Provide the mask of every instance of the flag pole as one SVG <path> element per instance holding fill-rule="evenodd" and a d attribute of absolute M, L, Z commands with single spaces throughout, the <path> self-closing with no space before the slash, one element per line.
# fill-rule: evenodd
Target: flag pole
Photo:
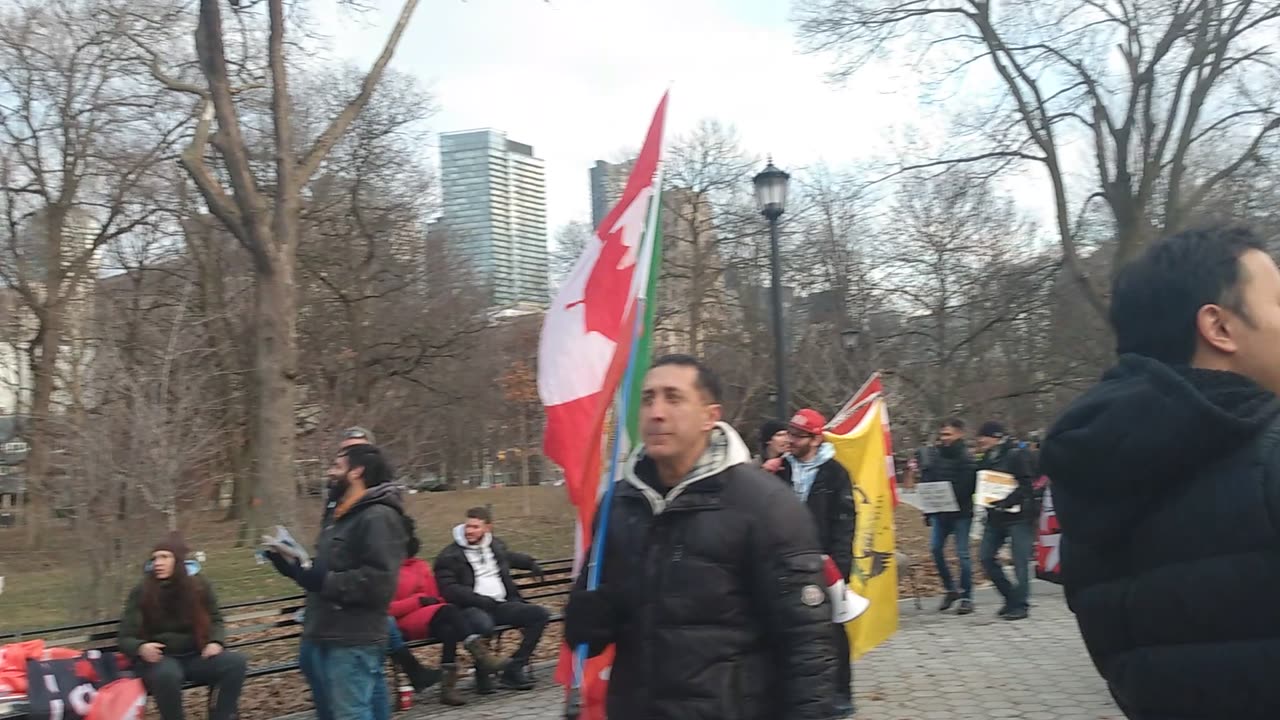
<path fill-rule="evenodd" d="M 603 499 L 595 516 L 599 519 L 591 543 L 591 552 L 586 569 L 586 590 L 593 591 L 600 586 L 600 568 L 603 564 L 605 539 L 608 539 L 609 515 L 613 505 L 613 489 L 617 487 L 618 471 L 622 453 L 622 433 L 626 431 L 630 410 L 632 385 L 635 381 L 637 349 L 647 313 L 649 277 L 658 236 L 659 210 L 662 206 L 663 163 L 662 158 L 662 137 L 658 137 L 658 164 L 654 171 L 653 182 L 654 193 L 649 206 L 649 215 L 643 245 L 649 254 L 637 254 L 636 273 L 645 273 L 632 280 L 635 289 L 634 316 L 632 320 L 630 344 L 627 348 L 627 364 L 622 376 L 622 396 L 617 401 L 617 412 L 614 417 L 613 446 Z M 573 653 L 573 677 L 570 689 L 564 698 L 564 716 L 568 720 L 577 720 L 582 710 L 582 676 L 585 670 L 588 647 L 582 642 Z M 663 103 L 668 99 L 664 93 Z M 666 121 L 666 110 L 662 117 Z"/>
<path fill-rule="evenodd" d="M 637 341 L 643 317 L 644 303 L 642 299 L 634 305 L 636 313 L 632 329 L 631 345 L 622 386 L 623 390 L 618 403 L 618 411 L 615 415 L 615 428 L 606 489 L 598 513 L 597 530 L 592 539 L 591 551 L 588 563 L 586 590 L 591 591 L 598 589 L 604 548 L 606 541 L 612 500 L 616 484 L 623 429 L 626 425 L 629 400 L 634 375 Z M 577 720 L 581 709 L 581 689 L 584 670 L 588 655 L 588 644 L 580 643 L 575 650 L 573 669 L 573 683 L 567 696 L 564 717 L 568 720 Z"/>

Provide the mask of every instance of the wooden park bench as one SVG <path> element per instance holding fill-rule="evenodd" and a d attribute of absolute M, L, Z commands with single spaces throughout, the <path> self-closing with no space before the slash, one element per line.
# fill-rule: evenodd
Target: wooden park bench
<path fill-rule="evenodd" d="M 289 658 L 255 663 L 252 653 L 246 678 L 251 679 L 299 671 L 296 644 L 285 645 L 286 641 L 299 640 L 302 628 L 297 618 L 306 596 L 299 595 L 227 604 L 221 607 L 227 631 L 227 649 L 237 650 L 270 648 Z M 0 632 L 0 645 L 28 640 L 41 639 L 50 647 L 65 647 L 85 650 L 116 651 L 118 618 L 17 632 Z M 526 572 L 517 572 L 512 575 L 527 602 L 540 603 L 567 597 L 572 585 L 572 559 L 560 559 L 540 563 L 546 578 L 539 582 Z M 21 720 L 27 717 L 25 709 L 18 708 L 6 712 L 0 708 L 0 720 Z M 410 641 L 406 637 L 406 643 L 411 649 L 438 644 L 438 640 L 431 638 Z M 497 626 L 494 639 L 500 641 L 503 634 L 516 628 L 509 626 Z M 558 622 L 564 620 L 561 612 L 553 612 L 549 621 Z M 189 684 L 183 689 L 190 689 L 197 686 Z M 394 681 L 394 672 L 387 675 Z"/>

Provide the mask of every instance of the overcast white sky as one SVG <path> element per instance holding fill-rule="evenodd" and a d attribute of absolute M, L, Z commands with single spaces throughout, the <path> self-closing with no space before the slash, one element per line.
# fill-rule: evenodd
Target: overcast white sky
<path fill-rule="evenodd" d="M 788 18 L 790 0 L 430 0 L 420 5 L 393 65 L 416 76 L 435 93 L 441 110 L 432 124 L 435 132 L 487 127 L 508 131 L 510 138 L 532 145 L 547 166 L 549 233 L 569 220 L 590 220 L 588 168 L 597 159 L 610 159 L 619 148 L 639 146 L 652 110 L 669 84 L 672 90 L 668 136 L 688 129 L 701 118 L 714 117 L 737 126 L 748 149 L 773 154 L 780 167 L 795 168 L 823 161 L 838 168 L 885 149 L 886 142 L 907 123 L 916 121 L 916 100 L 910 75 L 888 71 L 865 74 L 843 88 L 824 82 L 827 59 L 800 54 Z M 358 17 L 329 13 L 317 17 L 328 33 L 334 54 L 366 65 L 378 51 L 400 5 L 399 0 L 373 0 L 377 11 Z M 437 157 L 435 137 L 424 139 L 424 152 Z"/>

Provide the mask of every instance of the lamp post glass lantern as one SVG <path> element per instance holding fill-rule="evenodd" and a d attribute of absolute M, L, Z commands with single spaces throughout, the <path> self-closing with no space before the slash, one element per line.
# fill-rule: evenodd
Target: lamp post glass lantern
<path fill-rule="evenodd" d="M 776 167 L 770 159 L 764 170 L 755 176 L 754 185 L 758 209 L 768 218 L 773 219 L 785 212 L 789 174 Z"/>
<path fill-rule="evenodd" d="M 849 351 L 856 349 L 859 341 L 859 331 L 855 329 L 847 329 L 841 332 L 841 342 L 844 350 Z"/>
<path fill-rule="evenodd" d="M 779 219 L 785 211 L 789 174 L 775 167 L 770 156 L 767 167 L 753 178 L 758 209 L 769 222 L 770 236 L 772 295 L 771 300 L 774 337 L 777 417 L 788 418 L 789 396 L 786 369 L 786 349 L 781 278 L 781 264 L 779 246 Z"/>

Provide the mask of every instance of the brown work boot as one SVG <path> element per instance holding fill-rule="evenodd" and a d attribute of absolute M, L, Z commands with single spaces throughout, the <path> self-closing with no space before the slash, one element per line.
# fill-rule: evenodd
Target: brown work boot
<path fill-rule="evenodd" d="M 440 690 L 440 701 L 443 705 L 452 706 L 461 706 L 466 704 L 466 700 L 462 696 L 457 687 L 458 677 L 458 669 L 456 663 L 448 663 L 441 666 L 444 674 Z"/>
<path fill-rule="evenodd" d="M 493 654 L 484 638 L 478 635 L 473 635 L 464 641 L 464 647 L 472 656 L 478 673 L 497 674 L 506 669 L 508 661 L 497 657 Z"/>

